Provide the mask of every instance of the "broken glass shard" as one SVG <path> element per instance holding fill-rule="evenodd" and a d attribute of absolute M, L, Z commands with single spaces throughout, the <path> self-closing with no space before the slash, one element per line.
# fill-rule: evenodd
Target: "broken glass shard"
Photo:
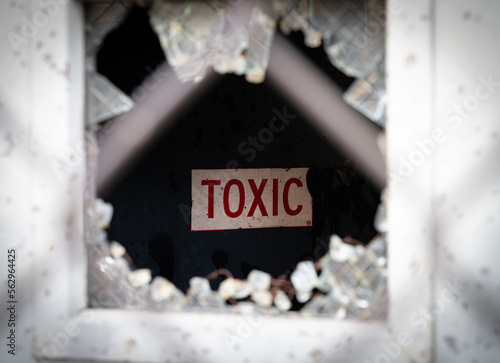
<path fill-rule="evenodd" d="M 372 239 L 367 246 L 367 252 L 372 253 L 377 262 L 380 267 L 385 267 L 387 260 L 386 258 L 387 254 L 385 237 L 383 234 L 379 234 Z"/>
<path fill-rule="evenodd" d="M 125 247 L 124 247 L 119 243 L 116 241 L 112 241 L 110 244 L 110 255 L 115 259 L 117 259 L 125 255 L 126 251 Z"/>
<path fill-rule="evenodd" d="M 266 308 L 271 306 L 273 301 L 272 295 L 271 295 L 270 291 L 266 290 L 254 290 L 251 295 L 251 299 L 257 304 L 261 306 Z"/>
<path fill-rule="evenodd" d="M 384 189 L 381 194 L 381 202 L 378 207 L 375 216 L 374 222 L 374 226 L 377 231 L 382 233 L 386 233 L 387 231 L 387 210 L 386 203 L 388 190 Z"/>
<path fill-rule="evenodd" d="M 312 47 L 318 47 L 323 39 L 324 48 L 331 63 L 347 75 L 358 78 L 344 96 L 344 100 L 374 122 L 383 125 L 385 113 L 385 87 L 384 83 L 385 31 L 385 8 L 383 0 L 371 0 L 331 1 L 325 0 L 313 1 L 301 0 L 297 1 L 289 0 L 273 1 L 275 12 L 281 17 L 280 28 L 286 35 L 292 30 L 303 30 L 305 45 Z"/>
<path fill-rule="evenodd" d="M 365 78 L 361 78 L 356 80 L 343 95 L 343 99 L 351 106 L 359 111 L 367 117 L 381 126 L 385 125 L 384 124 L 385 106 L 386 104 L 385 89 L 381 82 L 377 82 L 377 78 L 383 77 L 378 73 L 372 72 Z"/>
<path fill-rule="evenodd" d="M 300 302 L 305 302 L 310 298 L 312 290 L 317 286 L 319 281 L 315 268 L 313 261 L 304 261 L 298 263 L 295 270 L 291 275 L 291 281 L 293 285 L 297 292 L 297 300 Z"/>
<path fill-rule="evenodd" d="M 131 110 L 134 104 L 132 100 L 105 77 L 95 72 L 88 72 L 88 89 L 87 93 L 88 97 L 88 121 L 90 126 L 109 119 Z"/>
<path fill-rule="evenodd" d="M 318 284 L 318 289 L 326 293 L 327 293 L 334 287 L 339 285 L 339 282 L 337 276 L 339 272 L 343 267 L 343 263 L 336 261 L 327 253 L 320 261 L 321 271 Z"/>
<path fill-rule="evenodd" d="M 271 275 L 267 273 L 257 270 L 252 270 L 249 274 L 247 278 L 250 283 L 254 288 L 256 290 L 266 290 L 270 288 L 271 284 Z"/>
<path fill-rule="evenodd" d="M 224 300 L 228 300 L 230 298 L 240 299 L 247 298 L 252 292 L 252 286 L 249 282 L 236 279 L 232 278 L 228 278 L 222 282 L 219 286 L 218 293 Z"/>
<path fill-rule="evenodd" d="M 233 297 L 236 291 L 235 282 L 236 281 L 232 278 L 228 278 L 222 282 L 219 286 L 218 292 L 220 297 L 225 300 L 229 300 L 228 299 Z"/>
<path fill-rule="evenodd" d="M 250 23 L 250 36 L 247 57 L 247 67 L 245 76 L 247 81 L 253 83 L 260 83 L 264 81 L 266 68 L 267 68 L 272 39 L 276 25 L 276 20 L 268 14 L 265 13 L 260 7 L 256 6 L 252 12 Z"/>
<path fill-rule="evenodd" d="M 188 292 L 189 294 L 194 296 L 198 295 L 202 293 L 206 293 L 211 292 L 211 290 L 209 282 L 207 279 L 200 277 L 194 277 L 190 279 L 189 284 L 190 287 Z"/>
<path fill-rule="evenodd" d="M 133 287 L 138 287 L 146 285 L 151 281 L 151 270 L 147 269 L 143 268 L 145 269 L 138 269 L 133 271 L 129 273 L 128 278 L 128 280 Z"/>
<path fill-rule="evenodd" d="M 368 308 L 373 301 L 374 297 L 374 294 L 372 290 L 367 288 L 359 288 L 357 291 L 354 301 L 354 304 L 358 307 L 362 309 L 364 309 Z"/>
<path fill-rule="evenodd" d="M 222 31 L 224 27 L 224 8 L 214 2 L 171 2 L 155 1 L 150 12 L 150 21 L 154 30 L 158 34 L 160 42 L 169 63 L 182 81 L 195 80 L 201 80 L 204 76 L 207 65 L 212 64 L 212 58 L 222 43 Z"/>
<path fill-rule="evenodd" d="M 184 299 L 184 294 L 180 290 L 175 287 L 175 285 L 165 278 L 160 276 L 156 276 L 153 280 L 151 284 L 151 295 L 152 299 L 156 302 L 164 301 L 165 300 L 173 302 L 182 302 Z"/>
<path fill-rule="evenodd" d="M 339 319 L 343 319 L 345 316 L 345 308 L 343 304 L 334 296 L 328 295 L 320 295 L 315 297 L 310 301 L 302 308 L 301 313 L 306 316 L 314 316 L 323 315 L 334 316 Z"/>
<path fill-rule="evenodd" d="M 133 5 L 132 3 L 120 2 L 113 2 L 115 3 L 93 4 L 89 4 L 86 9 L 86 22 L 85 26 L 86 34 L 86 48 L 87 54 L 95 54 L 98 50 L 105 36 L 112 30 L 118 26 L 125 17 L 128 11 Z"/>
<path fill-rule="evenodd" d="M 190 287 L 187 293 L 186 308 L 213 308 L 218 309 L 223 307 L 225 303 L 218 293 L 211 290 L 210 285 L 208 280 L 200 277 L 192 277 L 189 282 Z"/>
<path fill-rule="evenodd" d="M 292 306 L 291 302 L 286 293 L 281 290 L 278 290 L 274 298 L 274 304 L 278 310 L 284 312 L 284 311 L 288 311 Z"/>
<path fill-rule="evenodd" d="M 353 261 L 357 260 L 359 256 L 358 254 L 358 250 L 355 246 L 344 243 L 340 237 L 336 235 L 330 236 L 329 253 L 332 259 L 339 262 Z"/>
<path fill-rule="evenodd" d="M 110 203 L 106 203 L 100 199 L 96 199 L 89 205 L 88 212 L 89 216 L 93 221 L 95 226 L 99 229 L 107 228 L 111 220 L 113 213 L 113 208 Z"/>

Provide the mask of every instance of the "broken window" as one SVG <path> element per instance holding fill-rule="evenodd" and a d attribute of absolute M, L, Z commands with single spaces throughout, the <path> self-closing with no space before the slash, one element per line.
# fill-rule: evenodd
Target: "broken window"
<path fill-rule="evenodd" d="M 162 179 L 157 185 L 131 182 L 115 198 L 118 205 L 134 193 L 134 187 L 143 190 L 151 186 L 150 201 L 163 193 L 166 200 L 158 197 L 157 202 L 172 201 L 170 211 L 164 213 L 173 219 L 167 222 L 176 233 L 169 234 L 166 227 L 160 228 L 160 232 L 133 242 L 148 250 L 151 261 L 140 261 L 142 255 L 130 255 L 134 247 L 109 240 L 108 235 L 103 229 L 112 222 L 109 237 L 134 229 L 137 208 L 145 216 L 155 207 L 145 197 L 114 213 L 120 216 L 111 222 L 113 207 L 97 199 L 89 203 L 88 235 L 90 259 L 89 293 L 91 305 L 102 307 L 137 308 L 160 311 L 200 308 L 245 312 L 258 311 L 272 313 L 294 309 L 301 314 L 356 318 L 383 318 L 385 313 L 385 230 L 383 205 L 377 212 L 377 230 L 367 226 L 363 231 L 345 231 L 346 217 L 329 215 L 339 208 L 342 199 L 357 195 L 362 202 L 357 205 L 350 200 L 344 203 L 357 210 L 349 215 L 364 214 L 373 219 L 378 197 L 353 162 L 326 147 L 329 138 L 312 129 L 302 120 L 284 131 L 272 134 L 272 141 L 258 140 L 246 159 L 238 149 L 241 144 L 267 126 L 271 118 L 291 114 L 299 119 L 307 120 L 290 107 L 266 86 L 241 82 L 259 83 L 264 82 L 272 40 L 278 26 L 281 32 L 297 38 L 295 31 L 302 30 L 306 46 L 318 47 L 322 44 L 330 62 L 347 75 L 358 78 L 353 82 L 336 75 L 346 89 L 344 100 L 381 126 L 384 118 L 383 7 L 379 1 L 311 2 L 276 1 L 255 6 L 246 2 L 168 2 L 156 1 L 150 9 L 131 8 L 122 4 L 88 6 L 88 45 L 89 63 L 88 80 L 89 130 L 106 129 L 106 120 L 131 110 L 134 100 L 140 101 L 141 81 L 162 76 L 154 70 L 162 58 L 156 52 L 137 73 L 127 73 L 117 59 L 106 68 L 99 59 L 106 51 L 106 43 L 100 43 L 105 34 L 122 22 L 126 31 L 128 21 L 149 19 L 152 28 L 173 72 L 184 82 L 201 82 L 211 67 L 218 73 L 234 73 L 245 77 L 226 76 L 213 90 L 208 98 L 191 106 L 192 110 L 170 130 L 170 137 L 157 144 L 149 153 L 149 166 L 141 166 L 139 173 L 152 173 L 159 168 L 165 170 L 153 176 Z M 199 237 L 197 241 L 181 239 L 191 233 L 188 228 L 190 201 L 190 170 L 198 168 L 298 167 L 309 166 L 308 183 L 316 213 L 312 225 L 299 232 L 289 229 L 226 233 L 204 232 L 208 237 Z M 277 243 L 276 256 L 267 257 L 270 266 L 263 268 L 241 258 L 246 253 L 239 238 L 243 239 L 249 249 L 261 240 Z M 223 239 L 237 254 L 212 246 L 217 239 Z M 140 221 L 143 231 L 159 221 Z M 174 276 L 171 270 L 177 263 L 186 267 Z M 334 182 L 337 189 L 349 191 L 334 198 Z M 196 253 L 200 248 L 205 259 L 188 258 Z M 199 270 L 198 277 L 186 277 L 185 272 Z M 99 133 L 90 137 L 94 144 L 99 144 Z M 176 251 L 182 244 L 187 251 L 183 254 Z M 185 261 L 175 261 L 174 256 L 185 256 Z M 172 162 L 163 161 L 165 155 L 171 156 Z M 238 269 L 228 268 L 236 260 Z M 355 236 L 341 239 L 336 234 Z M 127 55 L 138 60 L 137 53 Z M 245 109 L 239 102 L 246 99 Z M 135 180 L 152 180 L 142 177 Z"/>

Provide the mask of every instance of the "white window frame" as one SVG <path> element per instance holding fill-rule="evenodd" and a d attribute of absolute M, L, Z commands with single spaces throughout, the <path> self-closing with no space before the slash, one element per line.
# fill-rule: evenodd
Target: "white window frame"
<path fill-rule="evenodd" d="M 267 316 L 256 317 L 226 313 L 200 312 L 157 313 L 140 311 L 87 308 L 87 280 L 86 251 L 83 237 L 86 178 L 85 161 L 75 165 L 75 178 L 53 186 L 54 175 L 47 175 L 47 159 L 33 158 L 30 206 L 50 206 L 37 215 L 34 211 L 29 244 L 23 253 L 21 241 L 15 243 L 25 266 L 19 269 L 29 277 L 30 292 L 24 286 L 27 316 L 21 323 L 32 338 L 20 353 L 27 361 L 46 362 L 83 361 L 144 362 L 234 362 L 297 361 L 382 362 L 384 355 L 401 362 L 431 359 L 432 324 L 415 324 L 410 317 L 431 302 L 433 261 L 431 206 L 433 169 L 432 162 L 422 165 L 414 175 L 399 184 L 390 179 L 388 203 L 389 308 L 387 321 L 340 321 L 329 318 L 308 318 L 295 315 Z M 32 106 L 32 112 L 28 116 L 32 140 L 52 139 L 54 143 L 46 145 L 56 157 L 66 158 L 65 145 L 78 145 L 84 138 L 84 62 L 83 5 L 75 0 L 69 0 L 50 21 L 50 26 L 40 27 L 37 38 L 46 41 L 46 51 L 39 51 L 36 39 L 30 40 L 28 55 L 33 78 L 21 86 L 33 95 L 24 103 Z M 400 2 L 406 13 L 406 18 L 388 13 L 387 66 L 390 71 L 388 81 L 387 164 L 389 173 L 394 172 L 399 164 L 398 155 L 407 155 L 412 149 L 411 142 L 416 134 L 427 135 L 433 131 L 431 22 L 417 21 L 418 14 L 431 12 L 431 0 L 415 2 L 405 0 Z M 418 29 L 405 37 L 390 36 L 413 21 Z M 25 14 L 29 20 L 40 10 L 39 2 L 31 0 Z M 54 80 L 54 66 L 63 73 L 61 80 Z M 408 67 L 408 54 L 419 60 Z M 411 201 L 406 198 L 416 193 L 419 197 Z"/>

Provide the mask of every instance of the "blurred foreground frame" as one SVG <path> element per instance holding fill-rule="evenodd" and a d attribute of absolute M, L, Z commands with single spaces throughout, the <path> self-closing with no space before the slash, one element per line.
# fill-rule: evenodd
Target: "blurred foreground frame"
<path fill-rule="evenodd" d="M 87 275 L 84 248 L 84 235 L 85 204 L 95 193 L 95 180 L 91 172 L 96 155 L 88 155 L 87 167 L 79 169 L 69 185 L 78 189 L 76 194 L 81 210 L 75 211 L 71 198 L 65 197 L 61 203 L 67 215 L 59 218 L 70 220 L 74 230 L 71 245 L 57 240 L 55 251 L 47 262 L 42 260 L 48 251 L 54 251 L 54 238 L 41 238 L 37 247 L 39 263 L 33 273 L 36 303 L 33 314 L 35 330 L 35 358 L 42 362 L 57 361 L 129 361 L 133 362 L 198 361 L 228 362 L 239 361 L 280 361 L 293 358 L 299 361 L 372 361 L 389 350 L 396 361 L 408 361 L 413 357 L 431 356 L 431 325 L 415 326 L 408 323 L 407 311 L 414 311 L 430 302 L 431 294 L 428 278 L 431 272 L 430 246 L 412 240 L 401 243 L 407 233 L 402 226 L 408 227 L 417 221 L 401 221 L 401 217 L 389 218 L 389 253 L 391 257 L 388 282 L 391 303 L 386 321 L 355 321 L 293 316 L 243 315 L 214 312 L 177 312 L 159 313 L 137 310 L 87 309 Z M 73 82 L 54 86 L 64 97 L 67 109 L 84 110 L 84 68 L 83 5 L 76 1 L 70 1 L 61 9 L 57 23 L 52 24 L 60 33 L 69 35 L 56 41 L 65 50 L 70 50 L 60 56 L 72 63 Z M 60 121 L 72 132 L 60 132 L 58 136 L 65 143 L 71 145 L 85 140 L 83 113 L 73 113 L 63 114 Z M 57 296 L 62 303 L 57 305 L 47 297 L 42 271 L 47 264 L 58 264 L 58 273 L 50 282 L 60 287 Z M 419 99 L 431 110 L 427 91 L 431 86 L 426 79 L 412 79 L 418 87 L 408 90 L 404 98 Z M 389 184 L 388 211 L 393 215 L 404 201 L 400 186 L 392 188 Z M 400 91 L 406 70 L 395 66 L 393 71 L 402 77 L 393 77 L 393 100 L 404 97 Z M 430 67 L 430 44 L 422 43 L 420 67 Z M 393 103 L 388 106 L 388 131 L 392 114 L 399 117 L 407 105 Z M 388 44 L 395 57 L 403 39 L 393 38 Z M 43 81 L 38 81 L 33 84 L 35 96 L 44 90 Z M 431 2 L 422 2 L 411 6 L 428 12 Z M 45 198 L 61 198 L 60 191 L 49 193 L 38 190 L 38 194 L 46 193 Z M 58 107 L 56 97 L 46 100 L 44 107 Z M 393 27 L 402 21 L 389 13 L 388 17 Z M 388 133 L 388 145 L 397 148 L 398 142 Z M 418 272 L 408 268 L 415 259 L 420 261 Z M 428 120 L 419 120 L 423 128 L 431 129 L 430 116 Z M 411 294 L 403 293 L 409 283 L 417 293 Z M 273 57 L 271 53 L 268 75 L 272 79 Z M 34 178 L 43 181 L 49 177 L 40 172 Z M 322 120 L 321 111 L 312 110 L 318 120 Z M 372 145 L 377 145 L 372 133 L 367 133 Z M 44 132 L 35 129 L 34 137 L 42 137 Z M 330 123 L 318 121 L 321 127 L 328 128 Z M 276 83 L 286 81 L 277 74 Z M 245 336 L 237 335 L 237 331 L 246 331 Z M 289 96 L 300 100 L 301 94 Z M 383 178 L 377 181 L 383 187 Z M 149 132 L 156 130 L 154 124 Z M 50 72 L 41 68 L 39 72 Z M 353 132 L 364 133 L 360 129 Z M 425 176 L 423 182 L 429 182 Z"/>

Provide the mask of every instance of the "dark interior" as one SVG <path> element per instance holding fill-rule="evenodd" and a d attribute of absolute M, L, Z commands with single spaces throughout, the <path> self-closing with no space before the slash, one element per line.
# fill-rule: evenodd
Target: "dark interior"
<path fill-rule="evenodd" d="M 348 235 L 367 244 L 376 233 L 373 227 L 373 218 L 380 196 L 378 192 L 347 157 L 338 152 L 328 139 L 316 131 L 307 120 L 307 115 L 303 114 L 267 84 L 254 85 L 245 81 L 244 77 L 227 75 L 197 103 L 192 104 L 182 117 L 150 150 L 110 192 L 102 197 L 113 204 L 115 211 L 108 235 L 109 240 L 116 240 L 125 246 L 136 267 L 148 267 L 157 275 L 163 275 L 185 291 L 192 276 L 204 276 L 221 267 L 228 268 L 235 277 L 244 278 L 254 268 L 271 273 L 274 277 L 292 271 L 296 263 L 305 259 L 316 259 L 325 253 L 331 233 L 335 233 L 343 237 Z M 190 232 L 191 182 L 191 169 L 225 169 L 230 161 L 234 161 L 242 168 L 277 168 L 310 167 L 307 179 L 308 187 L 313 199 L 313 226 L 300 228 L 277 228 L 197 232 Z M 97 57 L 98 70 L 129 95 L 165 59 L 155 34 L 150 28 L 146 10 L 136 6 L 120 27 L 108 35 Z M 238 146 L 250 136 L 255 136 L 264 127 L 268 127 L 273 114 L 273 109 L 295 115 L 285 130 L 274 134 L 273 140 L 256 151 L 254 158 L 238 152 Z M 312 49 L 304 47 L 302 33 L 294 33 L 288 38 L 344 90 L 353 80 L 331 66 L 322 48 Z M 220 280 L 214 280 L 214 288 Z"/>

